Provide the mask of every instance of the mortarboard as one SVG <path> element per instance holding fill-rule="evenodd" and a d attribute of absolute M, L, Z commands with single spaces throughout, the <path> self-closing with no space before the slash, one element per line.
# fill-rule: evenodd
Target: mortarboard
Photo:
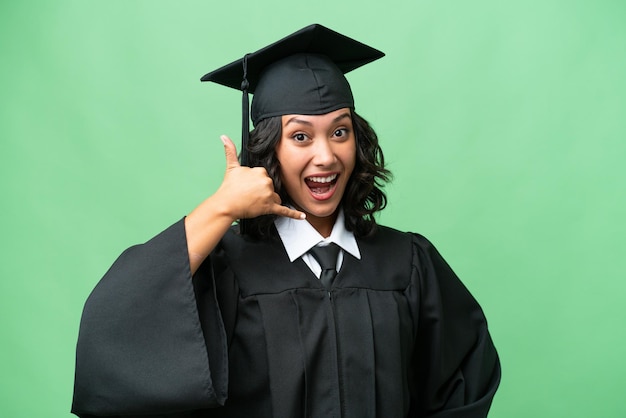
<path fill-rule="evenodd" d="M 242 145 L 241 150 L 242 164 L 248 165 L 247 146 L 249 131 L 249 116 L 248 93 L 254 94 L 250 114 L 254 124 L 268 117 L 290 114 L 323 114 L 345 107 L 355 108 L 351 90 L 344 74 L 384 56 L 382 52 L 318 24 L 312 24 L 274 43 L 209 73 L 202 77 L 200 81 L 210 81 L 243 91 L 242 110 Z"/>

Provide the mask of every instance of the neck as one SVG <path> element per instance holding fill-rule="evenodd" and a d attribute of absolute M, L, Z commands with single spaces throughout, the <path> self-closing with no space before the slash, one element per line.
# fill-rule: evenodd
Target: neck
<path fill-rule="evenodd" d="M 325 238 L 328 238 L 331 234 L 333 228 L 338 215 L 336 210 L 333 214 L 327 217 L 317 217 L 307 213 L 307 220 L 316 230 L 321 235 Z"/>

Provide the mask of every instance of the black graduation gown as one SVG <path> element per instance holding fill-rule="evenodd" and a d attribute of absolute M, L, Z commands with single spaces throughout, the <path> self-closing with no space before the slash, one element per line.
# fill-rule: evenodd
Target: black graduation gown
<path fill-rule="evenodd" d="M 335 278 L 331 292 L 327 292 L 301 259 L 291 263 L 279 239 L 255 241 L 240 236 L 232 228 L 191 279 L 183 221 L 178 222 L 145 244 L 129 248 L 116 261 L 88 298 L 82 317 L 77 347 L 76 374 L 72 412 L 79 416 L 220 417 L 319 417 L 356 418 L 379 417 L 485 417 L 500 380 L 500 365 L 481 308 L 432 245 L 423 237 L 380 226 L 371 237 L 357 240 L 363 258 L 359 260 L 346 253 L 341 271 Z"/>

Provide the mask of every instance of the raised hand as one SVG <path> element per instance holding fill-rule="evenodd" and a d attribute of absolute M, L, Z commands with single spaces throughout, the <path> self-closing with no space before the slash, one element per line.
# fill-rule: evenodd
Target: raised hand
<path fill-rule="evenodd" d="M 185 228 L 191 273 L 193 274 L 218 243 L 236 219 L 252 218 L 266 214 L 272 214 L 300 219 L 304 219 L 306 214 L 281 205 L 280 197 L 275 193 L 272 181 L 263 167 L 242 167 L 237 160 L 236 147 L 228 137 L 222 135 L 221 139 L 224 145 L 226 158 L 226 169 L 223 182 L 217 191 L 198 206 L 185 219 Z"/>
<path fill-rule="evenodd" d="M 263 215 L 271 214 L 299 219 L 304 219 L 304 213 L 281 205 L 281 199 L 274 189 L 272 180 L 264 167 L 246 167 L 239 164 L 235 144 L 225 135 L 221 137 L 224 146 L 226 161 L 226 170 L 222 184 L 214 196 L 224 205 L 223 209 L 231 216 L 233 220 L 257 217 Z"/>

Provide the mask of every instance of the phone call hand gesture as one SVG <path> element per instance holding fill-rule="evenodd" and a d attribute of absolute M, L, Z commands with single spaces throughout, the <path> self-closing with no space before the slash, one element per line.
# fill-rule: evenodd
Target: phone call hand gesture
<path fill-rule="evenodd" d="M 222 184 L 216 193 L 225 206 L 224 208 L 233 220 L 251 218 L 270 214 L 298 219 L 305 219 L 305 214 L 282 205 L 279 195 L 275 192 L 272 180 L 264 167 L 253 167 L 241 166 L 238 160 L 236 147 L 230 138 L 224 135 L 221 138 L 224 145 L 226 161 L 226 170 Z"/>

